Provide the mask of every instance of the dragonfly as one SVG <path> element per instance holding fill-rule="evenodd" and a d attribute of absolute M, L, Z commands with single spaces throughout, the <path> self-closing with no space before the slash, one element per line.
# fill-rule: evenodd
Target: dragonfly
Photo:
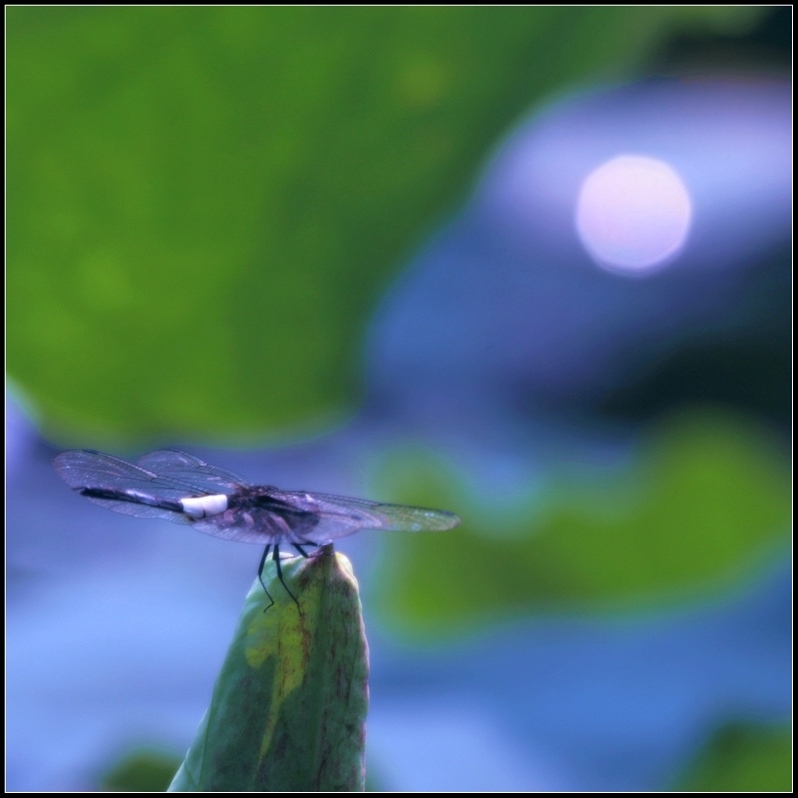
<path fill-rule="evenodd" d="M 460 523 L 459 516 L 449 512 L 305 491 L 284 491 L 272 486 L 254 485 L 242 476 L 207 463 L 189 454 L 173 449 L 156 450 L 142 456 L 135 463 L 90 449 L 64 451 L 55 457 L 53 463 L 57 472 L 72 489 L 96 504 L 119 513 L 144 518 L 157 518 L 191 526 L 201 532 L 223 539 L 265 546 L 258 569 L 258 579 L 273 607 L 274 601 L 263 580 L 263 570 L 271 552 L 279 580 L 300 611 L 299 603 L 284 581 L 280 562 L 280 547 L 291 546 L 304 557 L 308 557 L 305 547 L 320 547 L 362 530 L 419 531 L 442 531 L 452 529 Z"/>

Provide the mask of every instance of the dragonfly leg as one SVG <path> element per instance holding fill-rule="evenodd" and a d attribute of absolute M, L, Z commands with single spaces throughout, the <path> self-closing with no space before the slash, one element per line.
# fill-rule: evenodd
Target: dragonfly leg
<path fill-rule="evenodd" d="M 274 605 L 274 600 L 269 593 L 263 580 L 262 575 L 267 557 L 271 548 L 271 543 L 265 547 L 264 553 L 261 558 L 258 570 L 258 578 L 265 592 L 271 603 L 269 606 L 264 609 L 264 612 Z"/>
<path fill-rule="evenodd" d="M 308 554 L 303 550 L 302 545 L 308 545 L 306 544 L 301 544 L 293 543 L 292 546 L 299 552 L 302 557 L 307 558 L 308 558 Z"/>
<path fill-rule="evenodd" d="M 273 558 L 275 562 L 279 581 L 282 583 L 286 591 L 295 603 L 301 617 L 301 609 L 298 601 L 288 587 L 283 578 L 279 554 L 279 544 L 274 544 Z"/>

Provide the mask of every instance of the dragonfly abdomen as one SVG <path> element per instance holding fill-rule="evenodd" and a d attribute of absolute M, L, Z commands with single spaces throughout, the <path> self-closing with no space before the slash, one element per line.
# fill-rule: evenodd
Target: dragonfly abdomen
<path fill-rule="evenodd" d="M 113 501 L 119 501 L 151 507 L 185 515 L 192 519 L 198 519 L 222 513 L 228 508 L 228 500 L 225 494 L 217 494 L 174 500 L 154 496 L 134 490 L 122 490 L 102 488 L 83 487 L 77 489 L 80 494 L 89 498 Z"/>
<path fill-rule="evenodd" d="M 101 488 L 84 487 L 75 489 L 82 495 L 91 498 L 113 501 L 119 501 L 148 506 L 180 513 L 184 512 L 181 501 L 178 501 L 155 497 L 133 490 L 121 490 Z"/>

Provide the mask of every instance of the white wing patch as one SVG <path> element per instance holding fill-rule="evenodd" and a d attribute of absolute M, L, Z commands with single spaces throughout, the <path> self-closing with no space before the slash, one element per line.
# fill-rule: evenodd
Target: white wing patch
<path fill-rule="evenodd" d="M 228 508 L 228 497 L 223 494 L 214 494 L 198 497 L 181 499 L 179 503 L 182 507 L 185 514 L 192 518 L 198 519 L 219 514 L 225 512 Z"/>

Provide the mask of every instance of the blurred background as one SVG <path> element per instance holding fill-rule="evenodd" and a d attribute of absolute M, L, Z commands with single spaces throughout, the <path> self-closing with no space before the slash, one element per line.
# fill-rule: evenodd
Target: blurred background
<path fill-rule="evenodd" d="M 25 8 L 7 8 L 7 658 L 7 789 L 14 790 L 163 789 L 195 734 L 258 561 L 258 549 L 104 511 L 69 492 L 49 463 L 65 447 L 91 447 L 130 457 L 160 446 L 178 446 L 260 483 L 446 508 L 463 517 L 461 528 L 441 535 L 362 534 L 340 542 L 361 582 L 372 666 L 367 762 L 372 790 L 789 790 L 791 785 L 791 397 L 792 9 L 760 6 L 723 8 Z"/>

